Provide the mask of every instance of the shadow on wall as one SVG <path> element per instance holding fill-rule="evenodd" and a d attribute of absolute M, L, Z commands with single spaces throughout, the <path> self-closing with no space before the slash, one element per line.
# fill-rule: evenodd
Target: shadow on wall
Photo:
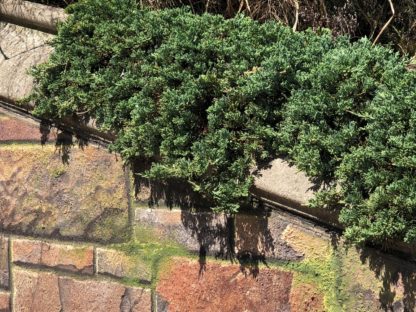
<path fill-rule="evenodd" d="M 250 237 L 250 248 L 244 248 L 236 239 L 236 216 L 225 213 L 215 213 L 211 210 L 209 201 L 193 191 L 191 186 L 184 181 L 173 179 L 164 182 L 150 181 L 139 175 L 150 167 L 150 162 L 142 159 L 136 161 L 132 168 L 134 173 L 134 187 L 136 199 L 145 190 L 149 191 L 142 200 L 148 201 L 149 206 L 163 206 L 181 209 L 181 222 L 187 233 L 197 241 L 200 267 L 200 275 L 204 273 L 206 266 L 206 259 L 208 255 L 221 259 L 229 260 L 233 263 L 239 263 L 242 273 L 256 277 L 259 272 L 259 265 L 262 263 L 266 265 L 266 253 L 274 249 L 274 240 L 269 231 L 268 221 L 269 213 L 264 209 L 259 209 L 254 223 L 249 219 L 238 219 L 238 226 L 244 229 L 244 237 Z"/>
<path fill-rule="evenodd" d="M 377 250 L 370 248 L 361 248 L 359 250 L 362 263 L 368 265 L 370 269 L 382 283 L 378 296 L 379 303 L 384 311 L 416 311 L 416 265 L 401 259 L 396 258 L 390 255 L 385 254 Z"/>
<path fill-rule="evenodd" d="M 89 141 L 87 137 L 84 137 L 68 131 L 58 129 L 58 132 L 55 143 L 56 148 L 64 164 L 69 164 L 71 149 L 77 144 L 79 148 L 83 150 L 88 145 Z M 52 125 L 45 121 L 41 121 L 39 128 L 41 135 L 41 144 L 43 145 L 47 143 L 49 139 L 51 133 Z"/>
<path fill-rule="evenodd" d="M 208 201 L 195 193 L 187 183 L 177 180 L 171 180 L 163 182 L 150 181 L 140 176 L 150 165 L 149 161 L 139 160 L 131 166 L 134 173 L 134 189 L 136 197 L 144 189 L 150 190 L 146 196 L 151 206 L 163 205 L 172 208 L 178 206 L 181 210 L 181 223 L 186 230 L 198 243 L 200 275 L 204 275 L 208 255 L 212 255 L 220 259 L 226 259 L 234 263 L 239 263 L 241 271 L 248 276 L 256 277 L 259 273 L 260 264 L 266 265 L 269 258 L 291 261 L 302 260 L 301 256 L 293 251 L 285 242 L 279 241 L 280 236 L 286 225 L 272 220 L 270 211 L 259 203 L 253 203 L 251 208 L 238 215 L 232 215 L 221 213 L 216 214 L 212 212 Z M 363 248 L 358 250 L 362 266 L 364 270 L 370 269 L 382 284 L 379 293 L 370 293 L 366 290 L 360 290 L 367 302 L 371 302 L 380 309 L 384 311 L 416 311 L 416 265 L 406 261 L 372 248 Z M 81 148 L 88 145 L 88 140 L 61 130 L 55 143 L 64 163 L 69 161 L 71 149 L 77 143 Z M 40 127 L 42 134 L 42 143 L 46 143 L 51 127 L 43 123 Z M 337 235 L 332 235 L 332 247 L 335 251 L 340 247 Z M 288 249 L 283 256 L 279 253 L 284 249 Z"/>

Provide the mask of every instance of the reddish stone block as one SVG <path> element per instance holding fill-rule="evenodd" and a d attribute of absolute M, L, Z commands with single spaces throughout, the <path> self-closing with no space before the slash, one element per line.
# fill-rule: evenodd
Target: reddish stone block
<path fill-rule="evenodd" d="M 66 245 L 56 244 L 31 240 L 17 239 L 12 241 L 13 257 L 13 262 L 16 263 L 33 265 L 51 267 L 69 271 L 89 274 L 93 274 L 93 266 L 94 256 L 93 247 Z"/>
<path fill-rule="evenodd" d="M 45 139 L 52 140 L 56 139 L 56 130 L 51 131 L 48 137 L 43 138 L 41 128 L 39 124 L 32 120 L 15 117 L 15 116 L 3 113 L 0 108 L 0 142 L 32 141 L 41 143 Z"/>
<path fill-rule="evenodd" d="M 29 272 L 17 269 L 13 269 L 14 287 L 14 298 L 13 307 L 15 311 L 24 312 L 57 312 L 61 311 L 60 295 L 59 291 L 58 276 L 53 274 L 43 273 Z"/>
<path fill-rule="evenodd" d="M 87 280 L 77 280 L 72 278 L 59 276 L 51 273 L 27 271 L 18 268 L 14 270 L 14 283 L 15 287 L 14 304 L 14 310 L 21 312 L 58 312 L 62 311 L 69 312 L 89 312 L 93 311 L 120 312 L 151 312 L 151 294 L 150 290 L 133 287 L 127 287 L 121 284 L 107 281 Z"/>
<path fill-rule="evenodd" d="M 147 312 L 151 312 L 151 291 L 139 288 L 127 288 L 122 285 L 110 282 L 84 281 L 75 280 L 70 278 L 60 278 L 60 287 L 63 311 L 73 312 L 96 311 Z"/>
<path fill-rule="evenodd" d="M 0 312 L 10 312 L 10 294 L 6 292 L 0 292 Z"/>
<path fill-rule="evenodd" d="M 290 293 L 292 281 L 292 273 L 275 269 L 263 268 L 248 274 L 237 265 L 226 265 L 214 262 L 210 263 L 200 263 L 182 258 L 178 258 L 175 262 L 161 277 L 157 289 L 158 295 L 166 301 L 169 311 L 254 311 L 258 312 L 281 311 L 290 311 Z"/>

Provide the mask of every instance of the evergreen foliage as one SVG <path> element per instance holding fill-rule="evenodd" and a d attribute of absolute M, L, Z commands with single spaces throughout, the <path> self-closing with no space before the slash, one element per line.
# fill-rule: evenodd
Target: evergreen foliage
<path fill-rule="evenodd" d="M 74 117 L 86 121 L 93 117 L 101 129 L 117 134 L 117 139 L 111 148 L 122 155 L 127 162 L 142 157 L 153 161 L 145 176 L 160 180 L 179 178 L 192 184 L 193 188 L 215 204 L 217 209 L 233 213 L 247 200 L 253 181 L 251 173 L 255 167 L 278 155 L 284 154 L 322 186 L 312 205 L 341 205 L 341 220 L 346 226 L 346 237 L 357 242 L 368 240 L 382 241 L 390 238 L 415 241 L 416 229 L 413 223 L 416 215 L 416 183 L 413 177 L 416 166 L 416 113 L 414 109 L 416 97 L 416 76 L 405 70 L 406 61 L 390 50 L 379 46 L 374 47 L 365 39 L 352 44 L 344 37 L 333 39 L 329 32 L 296 32 L 275 22 L 259 23 L 243 16 L 230 19 L 208 14 L 196 15 L 185 9 L 171 9 L 155 11 L 139 9 L 135 0 L 85 0 L 67 8 L 71 14 L 52 43 L 55 49 L 49 61 L 32 71 L 37 83 L 31 97 L 36 103 L 36 114 L 50 118 Z"/>

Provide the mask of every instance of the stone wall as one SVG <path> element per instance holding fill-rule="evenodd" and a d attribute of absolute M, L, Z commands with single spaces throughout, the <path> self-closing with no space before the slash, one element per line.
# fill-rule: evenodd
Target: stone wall
<path fill-rule="evenodd" d="M 122 163 L 118 156 L 108 153 L 103 141 L 92 135 L 81 136 L 55 129 L 32 118 L 29 113 L 17 107 L 18 115 L 10 108 L 31 91 L 33 80 L 27 73 L 30 67 L 46 60 L 51 49 L 48 45 L 57 21 L 64 18 L 63 11 L 18 0 L 0 0 L 0 17 L 10 23 L 0 22 L 0 105 L 8 109 L 0 109 L 0 311 L 203 311 L 416 311 L 416 273 L 413 253 L 399 256 L 385 253 L 377 249 L 349 247 L 343 242 L 335 215 L 325 210 L 311 211 L 305 204 L 312 195 L 313 186 L 306 177 L 280 160 L 275 160 L 269 170 L 261 172 L 252 191 L 256 196 L 251 209 L 234 216 L 213 213 L 184 183 L 157 184 L 141 179 Z M 134 173 L 144 164 L 134 164 Z"/>
<path fill-rule="evenodd" d="M 253 203 L 253 210 L 233 216 L 216 214 L 202 206 L 203 202 L 189 193 L 183 185 L 156 185 L 135 179 L 119 158 L 93 142 L 79 141 L 69 133 L 46 128 L 35 121 L 4 110 L 0 112 L 0 311 L 255 311 L 415 311 L 416 270 L 413 263 L 375 249 L 347 248 L 338 233 L 279 208 Z"/>

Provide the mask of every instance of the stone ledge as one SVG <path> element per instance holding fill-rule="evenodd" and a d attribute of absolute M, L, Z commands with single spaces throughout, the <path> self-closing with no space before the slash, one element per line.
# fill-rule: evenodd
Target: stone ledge
<path fill-rule="evenodd" d="M 57 24 L 65 20 L 67 15 L 65 13 L 63 9 L 53 7 L 37 3 L 19 0 L 0 0 L 0 17 L 4 20 L 24 26 L 41 30 L 47 32 L 54 33 L 56 32 Z"/>
<path fill-rule="evenodd" d="M 0 54 L 0 99 L 11 102 L 15 102 L 24 98 L 31 92 L 33 85 L 33 78 L 28 73 L 29 69 L 34 66 L 42 63 L 47 60 L 53 49 L 47 43 L 53 36 L 35 30 L 21 27 L 16 25 L 0 23 L 0 46 L 5 54 Z"/>
<path fill-rule="evenodd" d="M 13 263 L 18 264 L 23 264 L 35 266 L 41 266 L 53 268 L 66 271 L 87 274 L 94 274 L 94 254 L 93 247 L 89 246 L 78 246 L 55 244 L 45 242 L 21 239 L 15 239 L 12 241 Z"/>

